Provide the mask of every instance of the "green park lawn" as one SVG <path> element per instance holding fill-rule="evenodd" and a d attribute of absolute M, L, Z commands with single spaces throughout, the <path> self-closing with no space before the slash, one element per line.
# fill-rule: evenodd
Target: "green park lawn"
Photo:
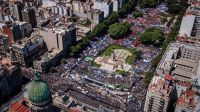
<path fill-rule="evenodd" d="M 101 54 L 102 57 L 103 55 L 106 56 L 111 56 L 112 53 L 114 49 L 123 49 L 128 51 L 132 53 L 132 55 L 127 57 L 126 60 L 127 63 L 130 64 L 134 63 L 136 59 L 138 59 L 140 55 L 140 51 L 137 50 L 132 48 L 127 48 L 123 46 L 115 45 L 111 45 L 105 49 Z"/>

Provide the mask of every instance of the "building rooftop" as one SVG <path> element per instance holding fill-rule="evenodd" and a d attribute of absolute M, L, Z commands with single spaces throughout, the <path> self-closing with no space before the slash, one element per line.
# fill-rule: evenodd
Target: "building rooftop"
<path fill-rule="evenodd" d="M 154 76 L 153 79 L 152 78 L 150 85 L 149 83 L 148 91 L 155 92 L 162 94 L 164 97 L 165 98 L 167 99 L 169 97 L 170 93 L 172 90 L 172 85 L 171 87 L 168 81 L 167 81 L 163 78 L 159 76 Z"/>
<path fill-rule="evenodd" d="M 41 60 L 38 60 L 42 62 L 47 62 L 53 58 L 62 51 L 57 49 L 52 49 L 51 51 L 47 52 L 43 55 L 41 56 Z"/>
<path fill-rule="evenodd" d="M 89 32 L 90 32 L 90 28 L 78 25 L 76 27 L 77 30 L 75 31 L 86 34 Z"/>
<path fill-rule="evenodd" d="M 192 108 L 194 110 L 196 106 L 197 103 L 199 103 L 199 96 L 198 96 L 194 93 L 196 92 L 190 89 L 185 90 L 187 91 L 182 90 L 180 97 L 178 99 L 176 104 L 183 107 L 188 108 Z"/>
<path fill-rule="evenodd" d="M 98 14 L 103 12 L 99 9 L 93 9 L 89 10 L 89 12 L 95 13 Z"/>
<path fill-rule="evenodd" d="M 29 108 L 25 106 L 18 102 L 14 102 L 16 103 L 12 104 L 10 108 L 7 112 L 30 112 Z"/>
<path fill-rule="evenodd" d="M 41 45 L 43 43 L 43 39 L 42 36 L 38 35 L 34 35 L 34 36 L 23 38 L 15 43 L 11 45 L 13 46 L 11 47 L 16 47 L 22 49 L 26 47 L 29 48 L 29 47 L 33 47 L 39 45 Z"/>
<path fill-rule="evenodd" d="M 44 23 L 47 24 L 42 27 L 45 28 L 45 27 L 51 29 L 57 28 L 62 29 L 70 29 L 75 27 L 74 23 L 72 22 L 67 22 L 64 17 L 60 17 L 59 15 L 57 15 L 49 17 L 49 20 Z"/>
<path fill-rule="evenodd" d="M 192 28 L 193 30 L 193 25 L 195 21 L 196 16 L 194 15 L 185 15 L 182 20 L 182 23 L 181 24 L 179 33 L 183 33 L 187 35 L 187 37 L 190 37 L 191 36 Z"/>
<path fill-rule="evenodd" d="M 183 58 L 178 58 L 180 59 L 175 60 L 174 64 L 175 62 L 175 66 L 178 65 L 184 65 L 192 69 L 188 71 L 189 70 L 180 69 L 180 72 L 182 72 L 186 75 L 184 76 L 188 76 L 190 74 L 194 74 L 195 73 L 196 74 L 198 66 L 199 66 L 199 62 L 195 62 L 195 61 Z M 175 72 L 178 68 L 176 66 Z"/>
<path fill-rule="evenodd" d="M 196 66 L 200 65 L 196 62 L 193 62 L 193 60 L 188 60 L 184 58 L 185 59 L 179 58 L 178 59 L 178 55 L 182 47 L 183 48 L 199 51 L 200 50 L 200 46 L 190 44 L 186 43 L 176 42 L 172 42 L 174 43 L 170 43 L 165 52 L 160 62 L 157 67 L 157 69 L 164 69 L 168 68 L 170 69 L 173 65 L 173 63 L 187 64 L 186 65 L 188 64 L 196 68 L 198 67 Z"/>

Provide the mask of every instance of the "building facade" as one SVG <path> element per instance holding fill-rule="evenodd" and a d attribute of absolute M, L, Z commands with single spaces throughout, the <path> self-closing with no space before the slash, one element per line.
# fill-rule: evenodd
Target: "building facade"
<path fill-rule="evenodd" d="M 20 27 L 20 25 L 15 23 L 9 22 L 8 23 L 3 25 L 2 28 L 3 33 L 9 36 L 8 37 L 8 38 L 10 42 L 14 42 L 22 38 L 22 33 Z"/>
<path fill-rule="evenodd" d="M 157 67 L 156 72 L 158 74 L 162 76 L 164 76 L 167 74 L 171 74 L 175 80 L 188 81 L 192 81 L 194 76 L 195 77 L 198 73 L 199 75 L 199 70 L 198 70 L 200 66 L 199 67 L 200 51 L 200 46 L 192 44 L 176 42 L 174 43 L 170 43 L 165 52 L 160 62 Z"/>
<path fill-rule="evenodd" d="M 98 9 L 91 9 L 90 11 L 89 9 L 87 16 L 88 18 L 91 22 L 92 23 L 91 26 L 93 28 L 98 24 L 104 21 L 104 12 Z"/>
<path fill-rule="evenodd" d="M 3 99 L 4 99 L 10 95 L 13 91 L 14 90 L 19 87 L 22 82 L 21 73 L 21 71 L 18 65 L 14 65 L 12 64 L 10 59 L 6 58 L 2 58 L 0 61 L 0 98 Z"/>
<path fill-rule="evenodd" d="M 70 48 L 70 46 L 74 44 L 76 41 L 76 29 L 73 23 L 69 23 L 63 26 L 61 26 L 58 28 L 59 27 L 50 26 L 49 28 L 47 27 L 42 28 L 39 32 L 41 33 L 39 34 L 43 36 L 41 37 L 43 37 L 48 49 L 48 51 L 53 50 L 51 49 L 56 49 L 61 51 L 64 50 L 65 52 L 69 52 Z M 51 27 L 53 28 L 50 28 Z"/>
<path fill-rule="evenodd" d="M 32 29 L 33 28 L 36 28 L 37 27 L 36 14 L 35 9 L 33 8 L 25 8 L 22 12 L 22 17 L 23 21 L 27 22 L 27 23 L 31 24 Z"/>
<path fill-rule="evenodd" d="M 23 10 L 23 3 L 19 1 L 20 2 L 16 1 L 18 2 L 10 2 L 9 5 L 11 15 L 14 17 L 13 19 L 18 21 L 22 21 L 22 15 L 21 11 Z"/>
<path fill-rule="evenodd" d="M 104 18 L 108 17 L 112 12 L 113 10 L 113 2 L 112 1 L 104 0 L 96 0 L 95 2 L 94 0 L 94 5 L 91 7 L 94 9 L 98 9 L 104 12 Z"/>
<path fill-rule="evenodd" d="M 43 39 L 40 35 L 36 35 L 34 36 L 33 36 L 29 38 L 24 38 L 14 44 L 12 44 L 10 49 L 13 59 L 14 60 L 21 64 L 23 66 L 31 66 L 34 59 L 36 59 L 42 54 L 45 49 L 45 44 Z"/>

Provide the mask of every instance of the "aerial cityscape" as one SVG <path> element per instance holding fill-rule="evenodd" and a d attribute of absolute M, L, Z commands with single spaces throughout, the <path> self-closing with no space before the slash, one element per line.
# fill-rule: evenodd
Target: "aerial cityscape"
<path fill-rule="evenodd" d="M 0 0 L 0 112 L 200 112 L 200 0 Z"/>

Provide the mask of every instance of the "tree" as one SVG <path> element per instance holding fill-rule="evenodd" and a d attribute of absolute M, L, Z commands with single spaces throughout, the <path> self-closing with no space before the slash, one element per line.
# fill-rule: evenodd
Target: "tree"
<path fill-rule="evenodd" d="M 150 67 L 155 68 L 156 68 L 159 63 L 161 59 L 163 54 L 165 53 L 163 52 L 159 53 L 155 58 L 153 58 L 151 62 L 152 66 Z"/>
<path fill-rule="evenodd" d="M 104 21 L 105 25 L 109 26 L 110 25 L 116 22 L 118 22 L 119 16 L 117 12 L 112 12 L 110 16 Z"/>
<path fill-rule="evenodd" d="M 169 6 L 168 12 L 171 14 L 179 14 L 182 9 L 183 11 L 183 6 L 179 4 L 171 4 L 173 5 Z"/>
<path fill-rule="evenodd" d="M 187 0 L 166 0 L 167 5 L 168 9 L 168 12 L 171 14 L 178 14 L 185 9 L 188 5 Z"/>
<path fill-rule="evenodd" d="M 92 34 L 93 38 L 94 37 L 98 35 L 102 35 L 101 34 L 105 33 L 105 29 L 107 29 L 107 26 L 103 23 L 102 23 L 98 24 L 98 25 L 94 27 Z"/>
<path fill-rule="evenodd" d="M 150 8 L 154 7 L 158 4 L 158 0 L 142 0 L 142 2 L 140 2 L 140 6 L 146 8 Z"/>
<path fill-rule="evenodd" d="M 124 16 L 128 13 L 130 13 L 134 8 L 133 9 L 134 4 L 132 0 L 129 0 L 118 12 L 119 17 L 123 17 Z"/>
<path fill-rule="evenodd" d="M 139 17 L 143 17 L 143 13 L 139 11 L 137 11 L 133 13 L 133 15 L 135 18 Z"/>
<path fill-rule="evenodd" d="M 149 72 L 145 74 L 144 82 L 146 86 L 148 86 L 152 79 L 154 75 L 154 73 L 150 72 Z"/>
<path fill-rule="evenodd" d="M 163 40 L 164 42 L 164 36 L 163 38 L 164 34 L 163 31 L 157 28 L 153 27 L 148 29 L 144 32 L 144 33 L 140 35 L 141 42 L 145 45 L 152 45 L 156 47 L 160 47 L 158 46 L 162 45 Z"/>
<path fill-rule="evenodd" d="M 119 39 L 126 35 L 128 32 L 129 34 L 130 28 L 130 27 L 129 23 L 125 22 L 123 23 L 116 23 L 109 26 L 109 28 L 108 32 L 111 37 L 111 38 L 115 39 Z"/>

